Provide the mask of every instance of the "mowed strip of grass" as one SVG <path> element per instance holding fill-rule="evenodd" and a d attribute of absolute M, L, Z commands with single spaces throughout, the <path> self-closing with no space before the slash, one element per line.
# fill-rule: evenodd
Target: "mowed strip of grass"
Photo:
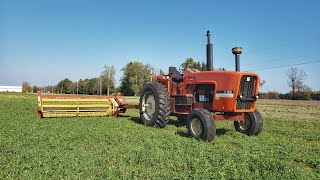
<path fill-rule="evenodd" d="M 235 131 L 232 122 L 217 122 L 217 135 L 212 144 L 188 138 L 186 127 L 178 123 L 173 116 L 165 129 L 159 129 L 146 127 L 138 123 L 139 119 L 139 110 L 129 110 L 124 117 L 93 117 L 37 119 L 35 115 L 36 101 L 36 95 L 0 93 L 0 179 L 13 178 L 29 179 L 42 178 L 112 178 L 135 178 L 139 179 L 150 178 L 187 178 L 206 179 L 212 177 L 218 179 L 320 179 L 320 125 L 319 104 L 303 107 L 305 111 L 300 111 L 301 105 L 297 106 L 275 105 L 271 103 L 259 105 L 264 118 L 264 130 L 258 137 L 250 137 Z M 307 114 L 314 113 L 311 119 L 289 118 L 293 110 L 298 114 Z"/>

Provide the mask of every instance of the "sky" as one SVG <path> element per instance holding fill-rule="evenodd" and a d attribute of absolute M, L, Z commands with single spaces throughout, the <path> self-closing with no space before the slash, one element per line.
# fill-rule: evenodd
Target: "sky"
<path fill-rule="evenodd" d="M 163 0 L 159 1 L 145 0 L 126 1 L 90 0 L 31 0 L 27 1 L 5 0 L 0 0 L 0 85 L 21 85 L 24 80 L 36 86 L 54 85 L 64 78 L 68 78 L 75 82 L 81 79 L 98 77 L 103 69 L 104 65 L 115 66 L 116 70 L 116 85 L 120 85 L 122 73 L 121 69 L 131 61 L 140 61 L 168 73 L 168 66 L 179 66 L 188 58 L 193 58 L 197 61 L 206 61 L 206 31 L 211 30 L 211 40 L 213 44 L 213 64 L 215 68 L 224 67 L 228 70 L 234 71 L 234 57 L 231 51 L 232 47 L 243 46 L 243 52 L 240 58 L 241 71 L 248 71 L 256 73 L 266 82 L 261 91 L 275 91 L 284 93 L 290 91 L 287 81 L 287 71 L 292 64 L 303 64 L 295 66 L 305 71 L 307 75 L 305 82 L 312 90 L 320 90 L 320 19 L 320 0 L 264 1 L 256 1 L 252 0 L 234 1 L 202 0 L 197 1 L 185 0 Z M 285 66 L 281 68 L 274 67 Z"/>

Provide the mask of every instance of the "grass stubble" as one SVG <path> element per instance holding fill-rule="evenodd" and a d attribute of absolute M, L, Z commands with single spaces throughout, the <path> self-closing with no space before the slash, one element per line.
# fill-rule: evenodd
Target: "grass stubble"
<path fill-rule="evenodd" d="M 175 117 L 171 117 L 168 125 L 163 129 L 150 128 L 140 124 L 138 110 L 129 110 L 123 117 L 90 117 L 68 118 L 53 118 L 39 119 L 35 118 L 36 95 L 30 94 L 0 93 L 0 179 L 27 179 L 86 178 L 90 179 L 103 178 L 148 179 L 152 178 L 161 179 L 175 178 L 184 179 L 205 179 L 209 178 L 222 179 L 320 179 L 320 102 L 310 101 L 293 101 L 259 100 L 258 107 L 264 117 L 264 128 L 262 133 L 255 137 L 250 137 L 235 131 L 232 122 L 222 121 L 217 122 L 217 135 L 212 143 L 208 143 L 189 138 L 185 126 L 179 123 Z"/>

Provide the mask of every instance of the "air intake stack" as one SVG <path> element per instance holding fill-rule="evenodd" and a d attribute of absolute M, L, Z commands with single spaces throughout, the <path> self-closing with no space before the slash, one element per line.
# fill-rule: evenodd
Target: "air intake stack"
<path fill-rule="evenodd" d="M 210 41 L 210 31 L 207 31 L 207 35 L 206 33 L 207 39 L 207 71 L 212 71 L 213 69 L 213 46 Z"/>
<path fill-rule="evenodd" d="M 238 71 L 239 73 L 240 69 L 240 54 L 241 54 L 243 49 L 240 47 L 234 47 L 233 49 L 232 47 L 232 52 L 235 56 L 235 67 L 236 71 Z"/>

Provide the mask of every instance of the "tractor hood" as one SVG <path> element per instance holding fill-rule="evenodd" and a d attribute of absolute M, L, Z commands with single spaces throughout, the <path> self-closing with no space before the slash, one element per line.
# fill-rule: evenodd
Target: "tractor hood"
<path fill-rule="evenodd" d="M 243 112 L 247 111 L 251 111 L 255 106 L 255 102 L 249 106 L 245 103 L 241 103 L 236 101 L 246 101 L 246 99 L 254 98 L 258 94 L 259 76 L 256 74 L 248 72 L 224 71 L 201 71 L 187 68 L 184 72 L 183 81 L 189 84 L 214 84 L 215 90 L 214 107 L 212 108 L 217 111 L 232 112 L 236 112 L 241 110 Z M 229 104 L 233 101 L 234 102 L 232 106 L 225 107 L 223 104 Z"/>

